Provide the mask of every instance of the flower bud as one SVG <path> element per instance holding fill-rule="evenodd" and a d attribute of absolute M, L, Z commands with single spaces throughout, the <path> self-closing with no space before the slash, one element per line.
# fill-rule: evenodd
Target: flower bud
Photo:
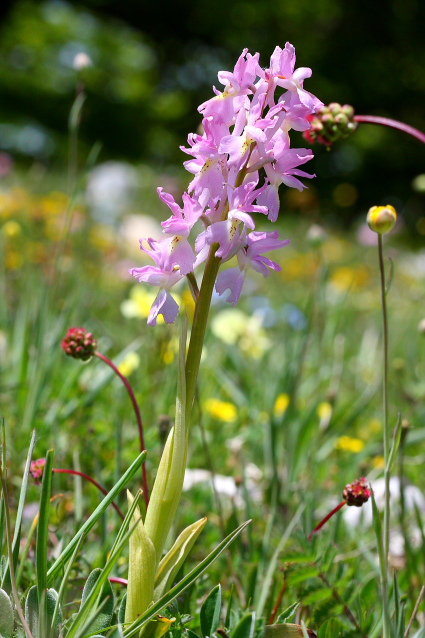
<path fill-rule="evenodd" d="M 83 360 L 84 361 L 88 361 L 95 353 L 97 346 L 97 342 L 92 333 L 89 332 L 84 328 L 79 327 L 69 328 L 67 335 L 62 341 L 61 345 L 66 354 L 74 358 Z"/>
<path fill-rule="evenodd" d="M 347 505 L 352 506 L 360 507 L 370 499 L 371 495 L 371 490 L 368 485 L 367 480 L 363 477 L 356 480 L 352 483 L 347 485 L 346 486 L 343 492 L 343 498 Z"/>
<path fill-rule="evenodd" d="M 369 209 L 367 216 L 367 224 L 371 230 L 382 235 L 391 231 L 394 227 L 397 220 L 397 214 L 395 208 L 389 204 L 385 206 L 374 206 Z"/>
<path fill-rule="evenodd" d="M 305 131 L 303 135 L 310 143 L 320 143 L 329 146 L 339 139 L 343 139 L 347 137 L 357 129 L 357 123 L 354 119 L 354 108 L 350 105 L 341 105 L 335 102 L 323 107 L 316 113 L 308 117 L 311 124 L 310 130 Z"/>
<path fill-rule="evenodd" d="M 35 483 L 38 485 L 41 483 L 46 462 L 46 458 L 40 458 L 31 462 L 30 467 L 30 473 L 34 479 Z"/>

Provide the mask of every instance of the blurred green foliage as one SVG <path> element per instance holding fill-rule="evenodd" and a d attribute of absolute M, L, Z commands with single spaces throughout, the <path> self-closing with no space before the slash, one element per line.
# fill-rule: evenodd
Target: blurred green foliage
<path fill-rule="evenodd" d="M 67 120 L 77 83 L 83 81 L 88 95 L 81 133 L 87 148 L 99 140 L 103 146 L 102 159 L 121 157 L 134 161 L 149 161 L 166 168 L 184 161 L 178 145 L 184 144 L 188 132 L 196 130 L 200 120 L 196 106 L 209 96 L 218 70 L 232 68 L 243 47 L 260 52 L 264 62 L 276 46 L 291 41 L 297 48 L 299 66 L 312 66 L 313 76 L 306 86 L 324 101 L 352 102 L 358 113 L 378 114 L 400 119 L 425 131 L 425 45 L 422 30 L 425 18 L 425 5 L 417 0 L 391 0 L 382 4 L 336 0 L 240 1 L 230 4 L 223 0 L 176 3 L 139 3 L 134 0 L 86 0 L 77 4 L 56 0 L 15 0 L 2 21 L 0 47 L 0 147 L 22 160 L 35 158 L 55 167 L 65 161 Z M 337 145 L 333 154 L 320 147 L 309 169 L 317 174 L 310 198 L 285 202 L 292 211 L 330 214 L 336 221 L 352 219 L 371 205 L 389 202 L 398 208 L 410 227 L 424 227 L 425 196 L 411 185 L 416 175 L 423 173 L 424 151 L 420 143 L 399 132 L 363 124 L 353 138 Z M 74 58 L 80 51 L 89 54 L 93 64 L 78 75 L 73 68 Z M 300 135 L 293 145 L 306 146 Z"/>

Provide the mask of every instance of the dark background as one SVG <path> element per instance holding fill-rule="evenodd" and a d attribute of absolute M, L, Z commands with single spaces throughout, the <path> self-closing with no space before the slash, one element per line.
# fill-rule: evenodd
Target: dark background
<path fill-rule="evenodd" d="M 297 66 L 311 66 L 313 76 L 305 86 L 325 102 L 352 103 L 357 113 L 389 116 L 425 130 L 425 3 L 420 0 L 391 0 L 384 2 L 329 0 L 187 0 L 179 2 L 149 2 L 133 0 L 87 0 L 83 2 L 3 0 L 0 11 L 0 148 L 10 153 L 18 164 L 25 167 L 36 160 L 57 171 L 66 164 L 67 124 L 77 80 L 72 64 L 75 54 L 85 50 L 94 64 L 82 73 L 87 95 L 81 130 L 84 153 L 98 140 L 102 145 L 100 160 L 123 159 L 138 163 L 149 163 L 162 171 L 173 171 L 186 158 L 178 148 L 201 121 L 195 108 L 211 95 L 211 84 L 217 84 L 217 70 L 232 68 L 243 47 L 260 52 L 264 67 L 275 46 L 290 41 L 297 49 Z M 348 223 L 372 204 L 393 203 L 400 209 L 409 228 L 421 231 L 424 226 L 425 196 L 416 177 L 425 172 L 425 148 L 420 142 L 400 132 L 363 124 L 351 139 L 337 144 L 330 153 L 320 147 L 308 169 L 319 177 L 303 198 L 291 193 L 285 201 L 287 208 L 314 216 L 323 215 Z M 293 146 L 306 146 L 306 141 L 294 134 Z"/>

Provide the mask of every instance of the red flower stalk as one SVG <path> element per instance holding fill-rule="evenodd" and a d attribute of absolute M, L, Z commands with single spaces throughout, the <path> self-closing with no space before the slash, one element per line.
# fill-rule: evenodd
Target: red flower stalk
<path fill-rule="evenodd" d="M 375 124 L 397 129 L 407 133 L 425 144 L 425 134 L 417 129 L 402 122 L 385 117 L 368 115 L 354 115 L 354 108 L 350 105 L 341 105 L 335 102 L 323 107 L 315 114 L 308 116 L 311 124 L 311 128 L 303 133 L 304 137 L 309 143 L 320 143 L 329 147 L 335 142 L 340 139 L 344 139 L 356 131 L 358 124 Z"/>
<path fill-rule="evenodd" d="M 343 501 L 338 504 L 315 528 L 308 537 L 308 540 L 311 541 L 313 537 L 325 524 L 329 519 L 341 509 L 344 505 L 360 507 L 370 499 L 372 493 L 365 477 L 361 478 L 356 480 L 352 484 L 347 484 L 343 492 Z"/>
<path fill-rule="evenodd" d="M 126 388 L 132 403 L 138 425 L 141 452 L 145 451 L 144 430 L 141 412 L 131 385 L 128 380 L 108 357 L 97 351 L 97 342 L 92 333 L 89 332 L 84 328 L 79 327 L 69 328 L 67 335 L 63 340 L 61 345 L 66 354 L 74 358 L 80 359 L 87 362 L 92 356 L 96 356 L 108 365 L 121 380 Z M 147 507 L 149 500 L 149 489 L 145 462 L 142 466 L 143 488 L 143 495 Z"/>
<path fill-rule="evenodd" d="M 55 473 L 61 473 L 79 476 L 87 480 L 97 487 L 105 496 L 109 493 L 105 488 L 89 475 L 86 474 L 80 471 L 67 469 L 54 468 L 51 470 Z M 32 461 L 30 468 L 30 472 L 34 479 L 38 486 L 41 482 L 46 462 L 45 457 Z M 122 519 L 124 519 L 124 515 L 118 505 L 112 500 L 112 505 Z"/>

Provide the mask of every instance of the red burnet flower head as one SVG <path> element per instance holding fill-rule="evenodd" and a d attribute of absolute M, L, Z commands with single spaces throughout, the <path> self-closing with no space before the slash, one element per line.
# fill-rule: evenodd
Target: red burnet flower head
<path fill-rule="evenodd" d="M 339 139 L 343 139 L 347 137 L 356 130 L 358 125 L 354 118 L 354 108 L 350 105 L 341 105 L 335 102 L 321 108 L 315 113 L 309 115 L 307 119 L 310 121 L 311 128 L 303 133 L 304 137 L 310 144 L 319 143 L 330 146 Z"/>
<path fill-rule="evenodd" d="M 67 335 L 62 341 L 61 345 L 65 353 L 73 358 L 80 359 L 87 362 L 95 353 L 97 346 L 97 342 L 92 333 L 81 327 L 74 327 L 69 329 Z"/>
<path fill-rule="evenodd" d="M 362 477 L 347 485 L 346 486 L 343 492 L 343 498 L 347 505 L 352 506 L 360 507 L 370 499 L 372 493 L 366 478 Z"/>
<path fill-rule="evenodd" d="M 36 484 L 38 485 L 41 483 L 46 462 L 46 458 L 40 458 L 31 462 L 30 468 L 30 472 L 33 477 Z"/>

